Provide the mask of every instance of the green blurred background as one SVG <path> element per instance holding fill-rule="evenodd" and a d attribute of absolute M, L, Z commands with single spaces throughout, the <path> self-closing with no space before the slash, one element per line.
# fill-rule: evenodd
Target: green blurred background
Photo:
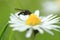
<path fill-rule="evenodd" d="M 53 14 L 57 14 L 58 16 L 60 16 L 60 0 L 0 0 L 0 40 L 31 40 L 32 38 L 26 38 L 25 35 L 26 32 L 18 32 L 18 31 L 12 31 L 12 28 L 11 28 L 7 25 L 7 23 L 9 19 L 10 13 L 15 13 L 15 12 L 18 12 L 15 10 L 15 8 L 19 8 L 19 9 L 29 9 L 31 12 L 34 12 L 34 11 L 39 9 L 40 10 L 40 15 L 42 15 L 42 16 L 46 16 L 46 15 L 54 13 Z M 54 36 L 52 36 L 45 32 L 43 35 L 40 34 L 39 33 L 36 36 L 35 40 L 60 40 L 60 33 L 52 30 L 56 34 Z M 5 26 L 7 25 L 8 27 Z M 52 4 L 49 3 L 52 3 Z M 53 10 L 53 9 L 55 9 Z M 46 4 L 47 3 L 47 4 Z M 54 4 L 55 3 L 55 4 Z M 53 5 L 52 4 L 53 4 Z M 47 9 L 47 10 L 46 10 Z M 60 24 L 60 23 L 59 24 Z"/>

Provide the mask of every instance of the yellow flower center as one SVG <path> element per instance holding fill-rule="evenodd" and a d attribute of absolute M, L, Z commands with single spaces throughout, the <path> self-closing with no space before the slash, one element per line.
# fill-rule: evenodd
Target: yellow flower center
<path fill-rule="evenodd" d="M 41 19 L 36 16 L 38 15 L 33 14 L 32 13 L 26 21 L 26 24 L 29 25 L 35 26 L 36 25 L 41 23 Z"/>

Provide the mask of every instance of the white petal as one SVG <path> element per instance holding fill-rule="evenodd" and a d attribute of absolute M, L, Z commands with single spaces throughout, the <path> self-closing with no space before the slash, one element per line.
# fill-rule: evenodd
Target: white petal
<path fill-rule="evenodd" d="M 54 15 L 52 14 L 50 15 L 49 15 L 42 20 L 43 22 L 47 20 Z"/>
<path fill-rule="evenodd" d="M 14 20 L 18 20 L 16 16 L 13 14 L 11 14 L 10 19 L 14 21 Z"/>
<path fill-rule="evenodd" d="M 40 32 L 39 33 L 43 34 L 45 32 L 40 28 L 36 29 Z"/>
<path fill-rule="evenodd" d="M 43 23 L 43 19 L 47 18 L 43 16 L 38 17 L 40 18 Z"/>
<path fill-rule="evenodd" d="M 41 30 L 40 25 L 37 25 L 32 27 L 35 31 L 36 30 L 40 31 L 38 32 L 42 34 L 44 33 L 42 29 Z"/>
<path fill-rule="evenodd" d="M 34 14 L 38 16 L 39 16 L 39 10 L 36 10 Z"/>
<path fill-rule="evenodd" d="M 15 15 L 11 14 L 10 19 L 11 20 L 10 23 L 12 22 L 15 23 L 15 22 L 18 23 L 16 22 L 20 23 L 19 22 L 23 23 L 22 20 L 21 20 L 17 17 Z"/>
<path fill-rule="evenodd" d="M 53 24 L 58 22 L 60 17 L 56 18 L 52 20 L 47 22 L 47 24 Z"/>
<path fill-rule="evenodd" d="M 30 27 L 27 27 L 24 23 L 24 21 L 22 21 L 19 19 L 20 18 L 15 15 L 11 14 L 10 19 L 12 21 L 9 21 L 11 27 L 13 27 L 13 30 L 17 30 L 21 32 L 26 30 Z"/>
<path fill-rule="evenodd" d="M 43 27 L 42 27 L 45 31 L 52 35 L 54 35 L 54 33 L 47 29 Z"/>
<path fill-rule="evenodd" d="M 17 21 L 17 20 L 15 21 L 8 21 L 8 23 L 13 24 L 19 24 L 22 23 Z"/>
<path fill-rule="evenodd" d="M 58 22 L 60 17 L 57 18 L 55 18 L 57 15 L 56 15 L 50 18 L 47 19 L 45 21 L 43 21 L 43 23 L 45 25 L 53 24 Z M 54 18 L 54 19 L 53 18 Z M 51 20 L 52 19 L 52 20 Z"/>
<path fill-rule="evenodd" d="M 39 25 L 37 25 L 35 26 L 31 27 L 35 30 L 41 26 Z"/>
<path fill-rule="evenodd" d="M 9 27 L 13 27 L 14 30 L 18 30 L 18 31 L 22 32 L 28 29 L 29 28 L 31 28 L 23 23 L 14 23 L 9 25 L 11 26 Z"/>
<path fill-rule="evenodd" d="M 21 26 L 19 30 L 21 31 L 25 31 L 30 27 L 22 26 L 24 27 Z"/>
<path fill-rule="evenodd" d="M 32 31 L 32 29 L 29 29 L 26 34 L 27 39 L 28 38 L 31 37 Z"/>
<path fill-rule="evenodd" d="M 15 12 L 15 16 L 20 17 L 17 15 L 21 12 L 20 11 L 16 13 Z"/>
<path fill-rule="evenodd" d="M 21 25 L 17 25 L 13 24 L 15 25 L 10 25 L 10 27 L 17 27 Z"/>
<path fill-rule="evenodd" d="M 50 14 L 52 15 L 49 15 L 44 19 L 41 21 L 45 22 L 49 21 L 54 18 L 58 16 L 56 15 Z"/>
<path fill-rule="evenodd" d="M 17 23 L 10 23 L 10 27 L 21 27 L 19 26 L 24 25 L 24 23 L 20 23 L 16 22 Z"/>
<path fill-rule="evenodd" d="M 47 21 L 49 21 L 54 18 L 58 16 L 56 15 L 54 16 L 53 16 L 46 20 Z"/>
<path fill-rule="evenodd" d="M 60 30 L 56 29 L 52 29 L 59 32 L 60 32 Z"/>
<path fill-rule="evenodd" d="M 60 28 L 60 26 L 54 25 L 42 24 L 40 25 L 42 29 L 42 27 L 43 27 L 47 29 L 52 30 L 50 29 Z"/>
<path fill-rule="evenodd" d="M 19 29 L 15 27 L 14 26 L 13 31 L 17 30 Z"/>
<path fill-rule="evenodd" d="M 60 28 L 60 26 L 56 25 L 49 25 L 50 27 L 55 28 Z"/>
<path fill-rule="evenodd" d="M 56 17 L 58 15 L 54 15 L 56 16 L 53 16 L 45 20 L 44 22 L 47 22 Z"/>
<path fill-rule="evenodd" d="M 26 21 L 26 19 L 30 16 L 28 15 L 21 15 L 19 16 L 21 20 Z"/>
<path fill-rule="evenodd" d="M 51 26 L 47 24 L 42 23 L 40 26 L 42 29 L 43 27 L 48 29 L 50 29 L 48 30 L 52 29 L 52 26 Z"/>
<path fill-rule="evenodd" d="M 17 30 L 21 32 L 25 31 L 29 28 L 24 26 L 25 27 L 17 27 L 17 26 L 13 28 L 13 30 Z"/>

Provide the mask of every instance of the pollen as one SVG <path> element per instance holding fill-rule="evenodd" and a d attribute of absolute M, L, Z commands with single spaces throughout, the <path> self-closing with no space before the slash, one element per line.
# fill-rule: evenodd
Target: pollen
<path fill-rule="evenodd" d="M 31 14 L 26 21 L 27 26 L 28 25 L 32 25 L 33 26 L 37 25 L 41 23 L 41 19 L 36 15 L 35 14 Z"/>

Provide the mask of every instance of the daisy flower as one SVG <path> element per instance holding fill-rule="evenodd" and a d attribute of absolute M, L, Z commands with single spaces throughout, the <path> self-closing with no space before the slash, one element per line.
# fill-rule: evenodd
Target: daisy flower
<path fill-rule="evenodd" d="M 9 24 L 10 22 L 10 27 L 12 27 L 14 31 L 16 30 L 20 32 L 23 32 L 27 30 L 26 36 L 27 38 L 31 37 L 31 36 L 33 32 L 33 30 L 36 30 L 41 34 L 45 33 L 43 32 L 45 31 L 52 35 L 54 35 L 54 33 L 50 30 L 55 30 L 60 32 L 57 28 L 60 28 L 58 25 L 53 25 L 58 22 L 60 17 L 57 17 L 57 15 L 54 15 L 52 14 L 45 17 L 43 16 L 39 16 L 39 10 L 36 10 L 35 12 L 29 15 L 24 15 L 20 14 L 22 15 L 17 15 L 21 12 L 14 13 L 16 14 L 11 14 Z"/>

